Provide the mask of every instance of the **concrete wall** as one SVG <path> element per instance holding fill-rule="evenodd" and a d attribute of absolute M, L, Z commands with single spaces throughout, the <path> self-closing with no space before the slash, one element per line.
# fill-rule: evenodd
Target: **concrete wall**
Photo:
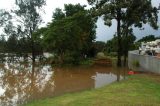
<path fill-rule="evenodd" d="M 160 75 L 160 58 L 155 57 L 153 56 L 139 55 L 137 50 L 133 51 L 130 51 L 128 55 L 128 64 L 129 68 L 135 71 L 148 71 L 156 73 L 159 73 Z M 136 67 L 134 63 L 135 63 L 136 60 L 138 62 L 140 66 L 138 67 Z"/>

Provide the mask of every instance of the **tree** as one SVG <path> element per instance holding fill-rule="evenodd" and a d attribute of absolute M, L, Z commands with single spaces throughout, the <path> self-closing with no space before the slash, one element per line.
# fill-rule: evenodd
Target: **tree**
<path fill-rule="evenodd" d="M 4 10 L 5 9 L 0 9 L 0 24 L 1 28 L 5 23 L 6 25 L 6 22 L 9 22 L 12 18 L 13 17 L 9 14 L 10 13 Z"/>
<path fill-rule="evenodd" d="M 117 45 L 118 41 L 117 43 L 117 36 L 115 34 L 114 37 L 110 40 L 107 41 L 105 47 L 105 51 L 109 54 L 115 53 L 117 50 L 117 46 L 114 45 Z"/>
<path fill-rule="evenodd" d="M 6 41 L 4 35 L 1 35 L 0 42 L 0 51 L 1 53 L 5 53 L 6 49 Z"/>
<path fill-rule="evenodd" d="M 96 41 L 94 44 L 95 51 L 96 53 L 101 52 L 103 52 L 105 48 L 105 42 L 101 41 Z"/>
<path fill-rule="evenodd" d="M 42 20 L 39 12 L 45 4 L 45 0 L 16 0 L 16 6 L 17 6 L 16 10 L 12 11 L 15 13 L 16 17 L 17 24 L 18 24 L 16 28 L 17 28 L 17 35 L 18 33 L 19 37 L 26 38 L 28 39 L 30 46 L 32 54 L 32 61 L 35 62 L 36 54 L 36 49 L 35 51 L 36 46 L 35 48 L 36 41 L 33 36 L 34 32 L 38 29 L 39 26 L 42 22 Z"/>
<path fill-rule="evenodd" d="M 8 52 L 16 53 L 18 49 L 17 46 L 18 48 L 18 40 L 16 36 L 17 35 L 13 35 L 9 36 L 9 37 L 7 41 L 7 46 Z"/>
<path fill-rule="evenodd" d="M 157 24 L 157 9 L 151 6 L 151 0 L 115 0 L 88 0 L 88 1 L 90 5 L 94 5 L 93 9 L 94 11 L 94 15 L 97 16 L 103 16 L 104 20 L 106 25 L 111 26 L 111 20 L 114 19 L 117 21 L 117 34 L 118 46 L 117 44 L 118 50 L 117 48 L 118 57 L 117 66 L 121 66 L 122 47 L 121 34 L 122 27 L 121 25 L 123 20 L 123 24 L 126 19 L 127 23 L 125 26 L 126 30 L 127 29 L 132 25 L 135 24 L 135 26 L 137 26 L 141 27 L 142 25 L 142 23 L 146 23 L 148 22 L 153 26 L 157 27 L 156 22 Z"/>
<path fill-rule="evenodd" d="M 9 14 L 10 13 L 3 9 L 0 9 L 0 28 L 5 27 L 6 27 L 6 24 L 11 23 L 10 21 L 12 18 L 13 17 Z M 1 35 L 0 44 L 0 52 L 2 53 L 6 51 L 6 41 L 4 36 L 6 35 L 4 34 Z"/>
<path fill-rule="evenodd" d="M 126 66 L 127 61 L 128 53 L 129 50 L 133 49 L 135 40 L 136 40 L 136 37 L 134 36 L 132 28 L 128 30 L 127 35 L 125 31 L 123 35 L 122 33 L 122 53 L 124 58 L 123 65 L 124 66 Z"/>
<path fill-rule="evenodd" d="M 146 42 L 155 41 L 157 38 L 153 35 L 150 35 L 143 37 L 136 42 Z"/>
<path fill-rule="evenodd" d="M 56 8 L 54 13 L 53 14 L 52 19 L 53 17 L 53 22 L 55 20 L 59 20 L 65 18 L 65 14 L 61 11 L 63 10 L 59 8 Z"/>
<path fill-rule="evenodd" d="M 59 62 L 62 63 L 67 62 L 78 63 L 80 58 L 82 58 L 89 54 L 90 49 L 95 38 L 95 29 L 96 27 L 95 20 L 93 20 L 88 10 L 85 10 L 85 6 L 81 6 L 80 4 L 75 5 L 70 4 L 66 5 L 63 13 L 61 9 L 56 9 L 56 10 L 53 14 L 53 18 L 52 23 L 49 24 L 47 28 L 47 30 L 43 35 L 44 42 L 46 46 L 46 47 L 51 48 L 54 52 L 55 55 L 57 55 Z"/>
<path fill-rule="evenodd" d="M 128 51 L 133 47 L 133 44 L 136 39 L 133 33 L 132 28 L 133 24 L 136 28 L 137 27 L 141 28 L 143 24 L 149 23 L 152 28 L 156 29 L 158 28 L 157 21 L 158 16 L 157 15 L 157 8 L 153 7 L 152 6 L 151 1 L 138 0 L 134 0 L 127 5 L 130 5 L 126 8 L 126 12 L 121 15 L 123 16 L 122 23 L 122 33 L 121 31 L 122 35 L 122 40 L 123 40 L 122 44 L 123 46 L 122 50 L 123 48 L 124 62 L 123 61 L 125 67 L 126 63 L 126 59 L 128 55 Z"/>
<path fill-rule="evenodd" d="M 118 44 L 118 48 L 117 52 L 118 54 L 118 58 L 117 65 L 120 66 L 121 66 L 121 48 L 122 50 L 121 45 L 121 37 L 120 32 L 121 34 L 120 30 L 121 22 L 122 18 L 121 20 L 122 13 L 121 8 L 124 7 L 124 0 L 106 0 L 108 1 L 104 0 L 88 0 L 89 4 L 91 5 L 95 5 L 95 11 L 97 14 L 95 15 L 101 16 L 103 15 L 105 22 L 106 25 L 111 26 L 112 23 L 111 22 L 112 19 L 116 19 L 117 21 L 117 30 Z"/>
<path fill-rule="evenodd" d="M 75 5 L 71 4 L 65 4 L 64 6 L 65 10 L 66 14 L 65 12 L 66 17 L 71 16 L 72 16 L 76 13 L 81 11 L 85 11 L 84 7 L 85 9 L 86 6 L 85 5 L 81 6 L 80 4 Z"/>

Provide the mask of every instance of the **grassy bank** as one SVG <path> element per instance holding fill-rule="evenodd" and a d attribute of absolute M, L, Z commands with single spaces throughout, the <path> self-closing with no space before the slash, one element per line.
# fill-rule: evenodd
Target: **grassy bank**
<path fill-rule="evenodd" d="M 35 101 L 28 104 L 25 106 L 160 106 L 160 80 L 159 76 L 155 75 L 141 74 L 139 75 L 130 76 L 127 81 L 125 80 L 120 82 L 116 82 L 108 86 L 106 86 L 102 88 L 85 91 L 77 93 L 72 93 L 57 97 L 43 100 Z"/>

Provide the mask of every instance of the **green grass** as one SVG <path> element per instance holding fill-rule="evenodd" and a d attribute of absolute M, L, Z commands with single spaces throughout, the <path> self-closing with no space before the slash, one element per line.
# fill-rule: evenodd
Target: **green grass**
<path fill-rule="evenodd" d="M 154 75 L 140 74 L 141 75 L 137 75 L 131 76 L 126 80 L 120 82 L 116 82 L 108 86 L 102 87 L 102 88 L 85 91 L 81 92 L 75 93 L 66 94 L 62 96 L 51 98 L 47 98 L 49 99 L 35 101 L 28 104 L 25 106 L 160 106 L 160 80 L 159 76 Z"/>
<path fill-rule="evenodd" d="M 80 61 L 80 65 L 85 65 L 89 66 L 93 65 L 94 62 L 92 61 L 95 59 L 91 58 L 87 58 L 89 59 L 86 59 L 82 61 Z"/>

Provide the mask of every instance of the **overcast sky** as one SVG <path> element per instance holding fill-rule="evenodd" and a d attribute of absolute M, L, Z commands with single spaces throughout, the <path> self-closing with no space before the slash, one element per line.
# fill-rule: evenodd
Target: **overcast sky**
<path fill-rule="evenodd" d="M 47 4 L 44 9 L 45 9 L 45 14 L 42 16 L 45 23 L 44 25 L 49 22 L 50 22 L 52 18 L 52 14 L 55 9 L 56 8 L 58 7 L 63 9 L 64 5 L 65 4 L 66 4 L 70 3 L 75 4 L 79 3 L 83 5 L 87 5 L 87 0 L 46 0 L 46 4 Z M 113 37 L 113 33 L 114 35 L 116 31 L 116 21 L 113 21 L 113 23 L 111 27 L 109 27 L 105 26 L 103 21 L 102 18 L 100 18 L 97 23 L 98 28 L 97 29 L 97 36 L 96 40 L 101 41 L 105 41 L 105 42 Z M 134 29 L 134 33 L 138 39 L 144 36 L 152 34 L 158 36 L 160 36 L 160 29 L 158 30 L 154 30 L 148 25 L 146 25 L 144 26 L 145 30 L 140 30 L 137 28 Z M 0 0 L 0 9 L 8 9 L 8 10 L 14 7 L 14 1 L 16 0 Z M 157 7 L 159 6 L 160 0 L 152 0 L 153 5 Z M 160 13 L 159 16 L 160 18 Z M 160 25 L 160 22 L 159 23 Z"/>

